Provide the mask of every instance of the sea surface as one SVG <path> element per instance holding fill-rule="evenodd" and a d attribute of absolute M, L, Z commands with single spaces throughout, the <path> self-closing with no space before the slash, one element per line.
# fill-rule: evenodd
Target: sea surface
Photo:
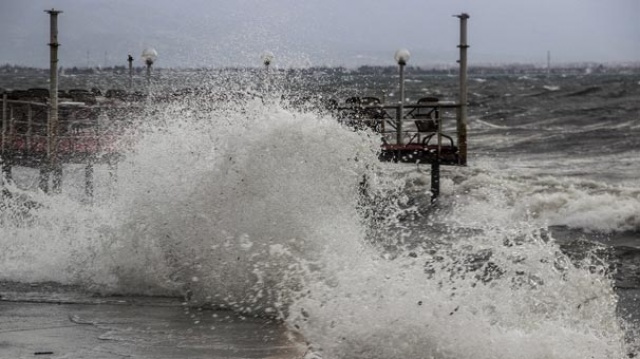
<path fill-rule="evenodd" d="M 275 318 L 304 338 L 306 358 L 572 359 L 636 357 L 640 351 L 640 74 L 529 75 L 488 75 L 469 79 L 469 158 L 467 167 L 442 167 L 441 196 L 432 205 L 428 165 L 381 163 L 377 158 L 379 135 L 367 130 L 356 131 L 339 123 L 333 114 L 314 105 L 333 97 L 340 102 L 350 95 L 370 95 L 397 102 L 394 78 L 325 78 L 321 75 L 294 79 L 273 75 L 268 86 L 252 74 L 208 74 L 199 76 L 199 91 L 181 92 L 181 96 L 144 100 L 143 109 L 127 116 L 136 140 L 111 177 L 106 166 L 95 166 L 96 187 L 93 199 L 84 194 L 84 166 L 65 165 L 62 192 L 48 195 L 37 191 L 38 170 L 14 167 L 12 181 L 5 181 L 0 206 L 0 294 L 14 302 L 36 298 L 86 304 L 108 298 L 177 298 L 190 308 L 225 310 L 248 317 Z M 457 100 L 457 77 L 412 75 L 407 73 L 408 103 L 428 95 L 451 101 Z M 445 131 L 455 134 L 454 113 L 442 113 Z M 300 97 L 315 99 L 312 106 L 300 105 Z M 167 92 L 158 79 L 152 91 Z M 120 340 L 126 342 L 126 331 L 120 331 Z M 176 87 L 177 79 L 163 85 Z"/>

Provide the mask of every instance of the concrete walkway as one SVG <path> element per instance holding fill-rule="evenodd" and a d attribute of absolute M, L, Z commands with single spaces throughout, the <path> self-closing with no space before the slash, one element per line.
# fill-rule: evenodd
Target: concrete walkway
<path fill-rule="evenodd" d="M 300 336 L 289 331 L 285 325 L 273 320 L 243 317 L 231 312 L 188 308 L 177 303 L 157 302 L 139 303 L 123 300 L 119 303 L 99 304 L 63 304 L 17 301 L 5 297 L 0 303 L 0 359 L 25 358 L 63 358 L 67 359 L 84 358 L 98 359 L 127 358 L 145 359 L 200 358 L 303 358 L 306 346 Z"/>

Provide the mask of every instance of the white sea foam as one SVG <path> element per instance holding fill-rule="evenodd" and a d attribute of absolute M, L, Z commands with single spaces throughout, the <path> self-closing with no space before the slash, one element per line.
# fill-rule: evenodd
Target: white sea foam
<path fill-rule="evenodd" d="M 452 248 L 389 260 L 369 251 L 350 253 L 342 249 L 327 260 L 341 264 L 340 268 L 332 268 L 328 277 L 329 264 L 319 275 L 308 274 L 307 293 L 291 309 L 293 323 L 299 327 L 317 353 L 326 358 L 347 358 L 351 357 L 384 358 L 422 357 L 429 358 L 622 358 L 624 354 L 621 330 L 612 305 L 615 299 L 610 283 L 600 275 L 574 268 L 553 244 L 543 242 L 532 233 L 513 246 L 504 246 L 504 242 L 523 235 L 520 230 L 495 231 L 475 238 L 462 238 Z"/>
<path fill-rule="evenodd" d="M 508 169 L 503 169 L 500 163 L 485 162 L 487 168 L 473 170 L 459 181 L 449 194 L 453 197 L 455 215 L 447 218 L 460 225 L 473 226 L 505 226 L 513 222 L 525 222 L 542 227 L 557 225 L 597 232 L 608 233 L 640 230 L 640 188 L 631 186 L 614 185 L 587 179 L 545 175 L 539 176 L 530 169 L 519 168 L 520 174 L 515 176 L 513 168 L 526 166 L 507 165 Z"/>

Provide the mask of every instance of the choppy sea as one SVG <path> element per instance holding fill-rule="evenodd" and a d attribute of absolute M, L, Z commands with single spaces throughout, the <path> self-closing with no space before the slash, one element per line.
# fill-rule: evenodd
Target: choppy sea
<path fill-rule="evenodd" d="M 38 170 L 14 167 L 13 181 L 5 183 L 0 206 L 0 281 L 18 297 L 22 283 L 41 283 L 60 288 L 75 288 L 68 298 L 104 296 L 179 296 L 194 306 L 216 306 L 244 313 L 279 317 L 309 342 L 309 358 L 544 358 L 624 358 L 637 356 L 640 344 L 640 90 L 640 75 L 566 75 L 471 77 L 469 93 L 469 166 L 442 168 L 441 197 L 431 206 L 428 165 L 382 163 L 377 160 L 378 137 L 373 133 L 345 128 L 329 112 L 293 106 L 276 95 L 269 100 L 255 95 L 227 102 L 228 81 L 170 101 L 149 101 L 131 118 L 137 139 L 111 178 L 106 167 L 97 166 L 95 197 L 84 196 L 82 166 L 65 166 L 62 193 L 47 195 L 36 190 Z M 410 80 L 409 97 L 435 96 L 455 101 L 456 78 L 423 77 Z M 347 84 L 334 93 L 350 93 Z M 367 177 L 367 191 L 357 185 Z M 383 92 L 393 99 L 393 87 Z"/>

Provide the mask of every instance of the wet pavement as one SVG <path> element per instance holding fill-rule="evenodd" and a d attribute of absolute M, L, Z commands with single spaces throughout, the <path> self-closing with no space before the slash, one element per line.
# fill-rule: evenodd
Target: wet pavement
<path fill-rule="evenodd" d="M 63 358 L 67 359 L 84 358 L 134 358 L 138 359 L 189 358 L 302 358 L 307 347 L 300 336 L 292 332 L 282 323 L 268 319 L 245 317 L 230 312 L 188 308 L 170 300 L 141 303 L 124 300 L 108 303 L 92 304 L 46 303 L 35 301 L 16 301 L 5 297 L 0 303 L 0 359 L 19 358 Z"/>

